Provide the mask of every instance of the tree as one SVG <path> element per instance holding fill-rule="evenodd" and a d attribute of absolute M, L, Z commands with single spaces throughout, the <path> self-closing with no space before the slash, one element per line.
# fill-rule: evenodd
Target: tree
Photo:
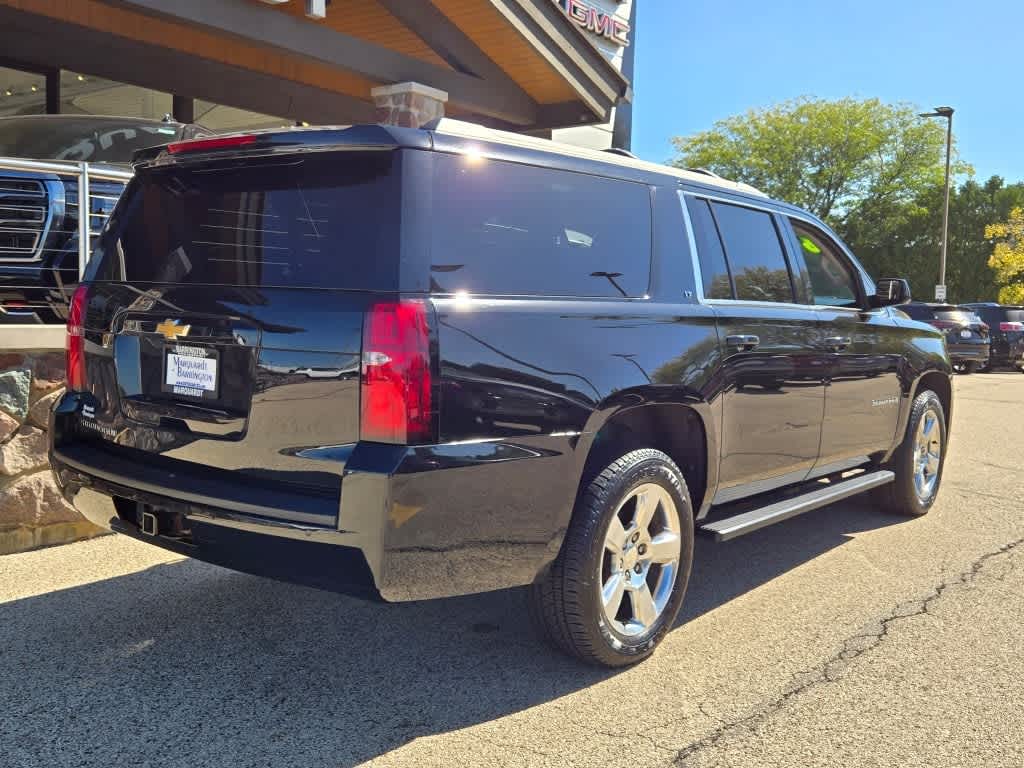
<path fill-rule="evenodd" d="M 1024 208 L 1018 206 L 1011 211 L 1006 222 L 993 224 L 986 227 L 985 237 L 997 240 L 988 263 L 995 272 L 996 280 L 999 285 L 999 302 L 1006 304 L 1024 304 Z"/>
<path fill-rule="evenodd" d="M 873 201 L 865 200 L 838 226 L 838 232 L 871 274 L 877 277 L 906 277 L 916 298 L 931 300 L 933 287 L 939 281 L 939 256 L 941 245 L 943 200 L 944 189 L 940 183 L 924 190 L 911 202 L 880 211 Z M 1006 185 L 1002 178 L 994 176 L 981 185 L 972 178 L 951 190 L 950 209 L 950 237 L 947 266 L 948 298 L 954 302 L 983 301 L 995 300 L 998 292 L 994 271 L 989 266 L 992 244 L 986 233 L 987 224 L 1005 220 L 1014 206 L 1024 206 L 1024 183 Z"/>
<path fill-rule="evenodd" d="M 752 184 L 771 196 L 797 204 L 835 225 L 842 222 L 848 212 L 869 199 L 877 212 L 908 203 L 925 189 L 942 183 L 945 133 L 941 123 L 919 119 L 916 108 L 906 104 L 887 105 L 876 99 L 842 99 L 835 101 L 804 98 L 720 120 L 708 131 L 672 140 L 679 156 L 672 163 L 680 168 L 703 167 L 732 179 Z"/>

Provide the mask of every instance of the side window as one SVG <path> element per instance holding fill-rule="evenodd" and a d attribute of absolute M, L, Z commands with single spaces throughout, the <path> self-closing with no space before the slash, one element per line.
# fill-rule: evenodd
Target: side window
<path fill-rule="evenodd" d="M 809 274 L 814 304 L 844 307 L 855 307 L 859 305 L 856 276 L 837 245 L 823 233 L 817 229 L 799 220 L 790 219 L 798 243 Z"/>
<path fill-rule="evenodd" d="M 774 221 L 770 213 L 736 205 L 713 202 L 711 207 L 724 245 L 725 253 L 732 276 L 737 299 L 755 301 L 794 302 L 793 289 L 789 269 Z"/>
<path fill-rule="evenodd" d="M 708 201 L 690 197 L 684 197 L 693 230 L 703 284 L 703 296 L 709 299 L 733 299 L 732 288 L 724 253 Z"/>
<path fill-rule="evenodd" d="M 431 258 L 431 285 L 434 292 L 454 293 L 461 291 L 480 294 L 609 297 L 636 297 L 645 295 L 649 286 L 652 228 L 650 187 L 639 183 L 474 157 L 436 154 L 434 171 Z"/>

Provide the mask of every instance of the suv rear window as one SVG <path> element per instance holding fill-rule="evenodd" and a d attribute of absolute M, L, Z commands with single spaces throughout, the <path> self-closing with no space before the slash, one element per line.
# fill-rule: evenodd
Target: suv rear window
<path fill-rule="evenodd" d="M 638 183 L 475 157 L 440 155 L 435 156 L 432 220 L 431 287 L 436 292 L 453 293 L 463 291 L 476 294 L 611 297 L 639 297 L 648 290 L 651 247 L 651 203 L 649 187 Z"/>
<path fill-rule="evenodd" d="M 935 312 L 937 319 L 950 321 L 965 324 L 976 323 L 980 323 L 980 318 L 975 312 L 967 310 L 940 310 Z"/>
<path fill-rule="evenodd" d="M 251 287 L 315 287 L 387 290 L 397 286 L 399 201 L 396 152 L 378 152 L 326 154 L 199 166 L 177 166 L 141 171 L 128 187 L 94 253 L 87 279 L 163 283 L 216 284 Z"/>

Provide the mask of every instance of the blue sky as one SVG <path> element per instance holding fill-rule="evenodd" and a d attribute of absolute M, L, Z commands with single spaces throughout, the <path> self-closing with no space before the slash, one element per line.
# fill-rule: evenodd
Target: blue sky
<path fill-rule="evenodd" d="M 890 0 L 754 2 L 750 0 L 638 0 L 633 151 L 645 159 L 661 162 L 673 156 L 669 137 L 697 132 L 730 115 L 804 95 L 829 98 L 850 96 L 912 102 L 926 109 L 945 104 L 955 107 L 954 127 L 961 158 L 974 166 L 979 181 L 997 173 L 1011 182 L 1024 179 L 1024 3 L 1001 0 L 950 1 Z"/>

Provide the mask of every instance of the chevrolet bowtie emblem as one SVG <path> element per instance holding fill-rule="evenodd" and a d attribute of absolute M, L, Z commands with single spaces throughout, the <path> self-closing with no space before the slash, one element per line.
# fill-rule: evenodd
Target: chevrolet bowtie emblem
<path fill-rule="evenodd" d="M 183 337 L 188 335 L 190 331 L 190 325 L 180 325 L 176 320 L 167 319 L 157 325 L 155 330 L 163 336 L 167 341 L 174 341 L 179 337 Z"/>

